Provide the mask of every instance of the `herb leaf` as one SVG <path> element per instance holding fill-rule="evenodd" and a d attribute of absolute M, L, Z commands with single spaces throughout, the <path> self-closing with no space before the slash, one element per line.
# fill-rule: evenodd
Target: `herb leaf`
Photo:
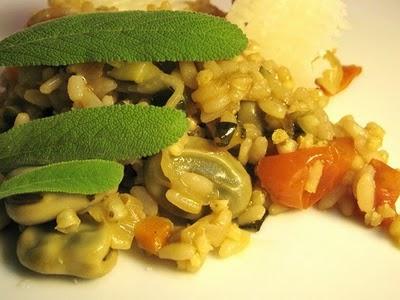
<path fill-rule="evenodd" d="M 93 194 L 107 191 L 118 186 L 122 179 L 123 175 L 123 166 L 115 162 L 99 160 L 85 160 L 81 161 L 75 161 L 59 163 L 37 168 L 13 177 L 2 182 L 0 186 L 0 199 L 13 195 L 37 192 L 61 192 L 83 194 Z"/>
<path fill-rule="evenodd" d="M 135 159 L 140 157 L 152 155 L 175 142 L 184 134 L 188 126 L 184 113 L 171 108 L 135 105 L 115 105 L 107 107 L 80 109 L 42 119 L 32 121 L 28 123 L 14 128 L 0 135 L 0 171 L 8 171 L 21 166 L 34 166 L 66 161 L 90 159 L 121 160 Z"/>
<path fill-rule="evenodd" d="M 0 66 L 63 65 L 87 62 L 136 61 L 202 61 L 227 59 L 239 54 L 247 46 L 247 39 L 243 32 L 235 25 L 223 19 L 199 13 L 176 11 L 129 11 L 125 12 L 115 12 L 84 14 L 69 16 L 35 25 L 12 35 L 0 42 Z"/>

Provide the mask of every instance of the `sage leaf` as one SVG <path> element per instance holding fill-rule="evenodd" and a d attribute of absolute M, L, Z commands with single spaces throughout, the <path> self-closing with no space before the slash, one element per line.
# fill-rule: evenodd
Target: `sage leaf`
<path fill-rule="evenodd" d="M 118 161 L 138 158 L 155 154 L 164 148 L 175 142 L 186 132 L 188 125 L 184 113 L 173 108 L 136 105 L 116 105 L 107 107 L 80 109 L 53 116 L 32 121 L 14 128 L 0 135 L 0 171 L 5 172 L 21 166 L 32 166 L 45 165 L 58 162 L 89 159 L 100 159 Z"/>
<path fill-rule="evenodd" d="M 87 62 L 138 61 L 197 61 L 218 60 L 231 58 L 241 53 L 247 45 L 247 39 L 243 32 L 235 25 L 221 18 L 199 13 L 176 11 L 127 11 L 123 12 L 104 12 L 69 16 L 38 24 L 12 35 L 0 42 L 0 66 L 64 65 Z"/>
<path fill-rule="evenodd" d="M 58 163 L 32 169 L 3 181 L 0 187 L 0 199 L 14 195 L 38 192 L 62 192 L 88 195 L 107 191 L 117 187 L 123 178 L 123 166 L 116 162 L 100 160 L 83 160 L 81 161 L 74 161 Z"/>

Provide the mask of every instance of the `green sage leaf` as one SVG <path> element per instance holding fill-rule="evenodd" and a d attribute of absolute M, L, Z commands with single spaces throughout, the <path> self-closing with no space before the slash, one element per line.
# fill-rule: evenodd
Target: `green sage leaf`
<path fill-rule="evenodd" d="M 227 59 L 239 54 L 244 50 L 247 44 L 247 39 L 243 32 L 235 25 L 221 18 L 194 12 L 162 11 L 128 11 L 126 12 L 107 12 L 69 16 L 38 24 L 12 35 L 0 42 L 0 66 L 11 66 L 50 65 L 54 66 L 88 62 L 139 61 L 202 61 Z"/>
<path fill-rule="evenodd" d="M 14 195 L 38 192 L 62 192 L 88 195 L 107 191 L 117 187 L 123 178 L 123 166 L 115 162 L 100 160 L 85 160 L 81 161 L 74 161 L 58 163 L 36 168 L 10 178 L 2 182 L 0 186 L 0 199 Z"/>
<path fill-rule="evenodd" d="M 14 128 L 0 135 L 0 171 L 5 172 L 21 166 L 35 166 L 73 160 L 100 159 L 118 161 L 138 158 L 155 154 L 164 148 L 175 142 L 186 132 L 188 124 L 184 113 L 173 108 L 135 105 L 114 105 L 114 106 L 76 110 L 46 118 L 35 120 L 23 125 Z"/>

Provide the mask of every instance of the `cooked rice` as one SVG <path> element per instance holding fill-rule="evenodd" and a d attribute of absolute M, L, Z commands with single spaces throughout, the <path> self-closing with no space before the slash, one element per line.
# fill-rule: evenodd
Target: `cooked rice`
<path fill-rule="evenodd" d="M 373 174 L 364 170 L 372 171 L 367 164 L 372 157 L 387 161 L 387 153 L 380 150 L 384 132 L 377 124 L 369 123 L 364 129 L 348 116 L 343 118 L 336 125 L 331 123 L 323 110 L 329 99 L 321 92 L 315 89 L 294 88 L 287 69 L 277 65 L 271 61 L 265 61 L 253 51 L 255 46 L 250 45 L 248 51 L 231 61 L 208 62 L 201 64 L 188 62 L 177 65 L 173 73 L 169 74 L 159 71 L 153 80 L 169 78 L 170 82 L 149 88 L 146 83 L 134 85 L 112 77 L 113 66 L 105 64 L 82 64 L 56 68 L 45 67 L 21 68 L 19 78 L 14 82 L 4 80 L 8 85 L 2 101 L 5 107 L 17 106 L 19 111 L 12 126 L 16 126 L 43 116 L 43 110 L 51 108 L 56 114 L 75 108 L 83 108 L 124 103 L 152 103 L 148 100 L 142 101 L 147 96 L 138 94 L 137 90 L 146 90 L 152 93 L 160 92 L 168 86 L 175 86 L 175 94 L 169 99 L 183 99 L 183 87 L 192 91 L 194 114 L 190 115 L 192 134 L 206 137 L 205 133 L 199 126 L 200 122 L 212 124 L 219 120 L 236 123 L 240 125 L 246 133 L 244 138 L 238 137 L 232 140 L 227 149 L 239 146 L 237 159 L 244 165 L 255 165 L 266 153 L 270 141 L 276 148 L 279 153 L 290 153 L 299 148 L 307 148 L 324 144 L 335 136 L 351 136 L 354 140 L 358 154 L 353 164 L 354 172 L 348 176 L 348 182 L 353 185 L 358 206 L 367 213 L 365 223 L 375 227 L 383 221 L 383 210 L 372 212 L 373 190 Z M 191 193 L 200 197 L 188 196 L 172 189 L 167 190 L 166 197 L 170 202 L 184 211 L 195 214 L 200 212 L 205 204 L 201 201 L 213 188 L 213 183 L 207 179 L 196 174 L 188 173 L 184 180 L 187 186 L 193 186 Z M 177 260 L 179 268 L 191 271 L 197 270 L 202 264 L 206 255 L 201 252 L 195 254 L 189 259 L 185 253 L 190 253 L 188 244 L 167 246 L 160 253 L 159 257 Z M 271 216 L 287 211 L 286 207 L 274 203 L 268 207 L 261 203 L 251 204 L 237 219 L 238 224 L 243 225 L 256 222 L 262 219 L 267 209 Z M 354 199 L 341 190 L 334 192 L 323 199 L 318 205 L 322 210 L 337 206 L 344 215 L 351 216 L 356 205 Z M 255 104 L 264 115 L 265 128 L 260 128 L 258 122 L 241 124 L 237 117 L 242 101 L 249 101 Z M 243 248 L 248 241 L 247 235 L 241 241 L 230 240 L 223 244 L 222 236 L 218 242 L 211 243 L 212 249 L 220 247 L 220 255 L 224 257 Z M 306 187 L 309 192 L 315 192 L 324 165 L 316 163 L 310 170 L 310 175 Z M 131 188 L 131 193 L 140 199 L 152 199 L 143 186 L 136 186 Z M 168 149 L 173 155 L 179 156 L 185 146 L 185 137 Z M 146 215 L 155 215 L 158 211 L 157 204 L 152 200 L 151 204 L 145 204 Z M 296 136 L 292 130 L 293 126 L 300 126 L 304 133 Z M 228 217 L 226 225 L 234 231 L 234 224 Z M 192 240 L 184 243 L 194 244 Z M 142 172 L 139 166 L 138 175 Z M 176 251 L 176 255 L 170 254 Z"/>
<path fill-rule="evenodd" d="M 303 64 L 313 59 L 320 48 L 333 46 L 331 39 L 342 22 L 342 3 L 334 0 L 323 6 L 312 0 L 306 1 L 312 12 L 321 7 L 321 13 L 331 21 L 329 27 L 317 30 L 328 30 L 328 35 L 317 44 L 304 45 L 304 49 L 295 52 L 290 44 L 297 41 L 291 30 L 279 37 L 268 29 L 260 39 L 258 32 L 261 24 L 285 26 L 294 14 L 293 6 L 284 12 L 288 19 L 275 19 L 272 15 L 282 1 L 259 1 L 249 2 L 237 0 L 229 18 L 239 23 L 248 20 L 249 11 L 268 8 L 267 20 L 256 19 L 244 28 L 250 36 L 270 43 L 270 51 L 251 43 L 243 53 L 232 60 L 203 62 L 181 62 L 170 65 L 147 62 L 131 63 L 116 62 L 108 63 L 89 63 L 58 67 L 29 67 L 16 69 L 8 68 L 1 78 L 6 90 L 0 96 L 1 132 L 35 119 L 75 109 L 130 103 L 145 105 L 151 104 L 184 107 L 190 124 L 188 134 L 164 151 L 175 157 L 183 153 L 192 136 L 204 138 L 220 151 L 228 151 L 249 171 L 268 153 L 290 153 L 297 150 L 326 145 L 336 137 L 352 137 L 357 154 L 341 185 L 326 196 L 316 205 L 320 209 L 338 208 L 344 216 L 352 216 L 358 209 L 365 213 L 365 225 L 378 226 L 390 218 L 394 218 L 388 233 L 400 244 L 400 220 L 393 208 L 386 204 L 374 208 L 375 189 L 374 170 L 369 163 L 372 158 L 387 162 L 389 154 L 381 149 L 384 133 L 380 126 L 372 122 L 363 127 L 350 116 L 344 116 L 336 125 L 331 122 L 324 110 L 330 99 L 318 88 L 298 87 L 296 82 L 300 74 L 311 76 L 310 67 Z M 250 234 L 239 227 L 262 222 L 266 215 L 275 215 L 286 212 L 289 208 L 272 202 L 268 194 L 262 191 L 256 179 L 252 178 L 251 198 L 247 206 L 235 217 L 230 209 L 229 201 L 216 192 L 216 184 L 205 176 L 189 171 L 182 171 L 179 183 L 165 182 L 165 178 L 158 179 L 165 188 L 165 200 L 176 209 L 196 216 L 191 224 L 175 218 L 144 185 L 144 160 L 126 161 L 124 165 L 134 173 L 123 191 L 96 195 L 92 204 L 82 211 L 65 210 L 56 216 L 57 230 L 64 233 L 75 232 L 80 225 L 80 218 L 88 218 L 111 228 L 113 234 L 112 249 L 129 249 L 133 241 L 135 224 L 147 216 L 166 215 L 181 225 L 157 254 L 159 258 L 176 261 L 178 268 L 187 271 L 196 271 L 201 267 L 210 251 L 221 257 L 227 257 L 240 251 L 249 244 Z M 111 1 L 68 1 L 50 0 L 50 7 L 32 17 L 29 25 L 64 15 L 99 10 L 112 10 L 116 8 L 100 6 Z M 113 1 L 120 8 L 161 9 L 180 8 L 184 1 L 172 1 L 148 7 L 149 1 Z M 318 160 L 310 167 L 305 189 L 309 193 L 316 193 L 324 168 L 323 162 Z M 219 145 L 214 135 L 221 123 L 229 124 L 235 130 L 227 144 Z M 284 49 L 300 55 L 295 57 L 280 49 L 279 39 L 290 42 Z M 293 79 L 288 68 L 279 65 L 269 58 L 288 64 L 295 75 Z M 297 27 L 302 18 L 296 18 L 292 23 Z M 133 78 L 136 69 L 146 70 Z M 309 28 L 308 33 L 316 33 Z"/>

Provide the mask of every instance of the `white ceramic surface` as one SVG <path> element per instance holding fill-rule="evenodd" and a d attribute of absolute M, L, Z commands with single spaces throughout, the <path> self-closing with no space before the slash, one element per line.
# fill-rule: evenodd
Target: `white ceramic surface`
<path fill-rule="evenodd" d="M 260 233 L 254 235 L 250 247 L 240 254 L 226 260 L 208 259 L 202 269 L 196 274 L 180 273 L 169 265 L 145 258 L 134 252 L 122 254 L 117 265 L 110 274 L 98 280 L 90 281 L 38 276 L 17 265 L 13 248 L 15 231 L 0 234 L 0 299 L 36 299 L 40 300 L 71 299 L 274 299 L 400 299 L 400 253 L 383 234 L 366 228 L 333 212 L 308 211 L 296 212 L 267 218 Z M 344 34 L 338 53 L 344 63 L 355 63 L 364 67 L 363 74 L 342 94 L 334 99 L 328 110 L 335 121 L 342 115 L 352 113 L 361 124 L 373 119 L 384 126 L 387 132 L 385 146 L 391 154 L 391 164 L 400 168 L 399 112 L 400 107 L 400 0 L 347 0 L 352 29 Z M 21 27 L 28 16 L 36 9 L 44 5 L 45 0 L 0 0 L 0 38 Z"/>

